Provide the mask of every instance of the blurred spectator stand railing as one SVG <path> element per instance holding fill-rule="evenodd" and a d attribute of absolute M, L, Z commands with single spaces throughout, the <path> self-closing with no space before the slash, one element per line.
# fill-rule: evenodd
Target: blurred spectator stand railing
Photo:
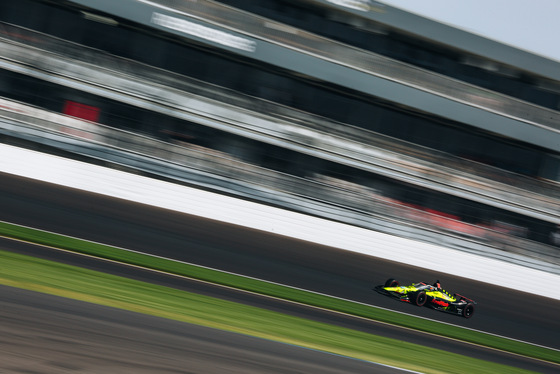
<path fill-rule="evenodd" d="M 433 150 L 270 102 L 243 95 L 239 93 L 146 65 L 20 28 L 4 25 L 2 35 L 8 35 L 10 39 L 0 37 L 3 53 L 0 59 L 5 68 L 21 71 L 71 86 L 79 83 L 79 89 L 105 95 L 114 99 L 158 111 L 166 115 L 241 134 L 246 137 L 270 142 L 303 153 L 312 152 L 333 161 L 438 191 L 462 197 L 560 224 L 560 181 L 540 180 L 516 174 Z M 155 133 L 166 129 L 153 129 Z"/>
<path fill-rule="evenodd" d="M 204 0 L 190 1 L 164 0 L 154 0 L 153 3 L 172 10 L 260 39 L 264 40 L 351 68 L 407 85 L 470 105 L 482 108 L 509 117 L 532 123 L 538 126 L 544 126 L 560 130 L 560 113 L 555 111 L 476 86 L 426 70 L 377 54 L 343 44 L 308 32 L 239 10 L 217 2 Z"/>
<path fill-rule="evenodd" d="M 534 242 L 521 237 L 512 235 L 512 231 L 520 229 L 497 224 L 493 227 L 468 224 L 460 221 L 454 216 L 389 199 L 374 189 L 336 178 L 319 175 L 309 178 L 302 178 L 263 168 L 240 160 L 225 153 L 183 142 L 172 144 L 141 135 L 116 129 L 100 124 L 48 111 L 17 102 L 0 99 L 0 130 L 5 136 L 29 140 L 35 143 L 51 146 L 100 160 L 109 165 L 151 175 L 225 191 L 246 198 L 340 221 L 374 230 L 448 246 L 470 252 L 514 262 L 552 272 L 560 273 L 560 252 L 557 247 Z"/>

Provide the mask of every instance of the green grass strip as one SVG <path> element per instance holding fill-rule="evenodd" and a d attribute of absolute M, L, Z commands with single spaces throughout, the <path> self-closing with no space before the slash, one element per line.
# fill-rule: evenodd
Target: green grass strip
<path fill-rule="evenodd" d="M 253 292 L 353 315 L 406 327 L 481 345 L 552 362 L 560 363 L 560 353 L 553 350 L 487 334 L 423 319 L 349 301 L 283 286 L 196 266 L 129 251 L 88 241 L 6 223 L 0 221 L 0 235 L 19 239 L 31 242 L 114 260 L 207 281 Z"/>
<path fill-rule="evenodd" d="M 220 329 L 360 359 L 427 373 L 528 373 L 523 370 L 397 340 L 283 314 L 254 307 L 116 276 L 46 260 L 0 250 L 0 284 L 26 289 L 171 319 Z"/>

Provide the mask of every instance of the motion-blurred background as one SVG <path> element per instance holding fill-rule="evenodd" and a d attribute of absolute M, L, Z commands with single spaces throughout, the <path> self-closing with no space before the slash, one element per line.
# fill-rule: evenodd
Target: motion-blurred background
<path fill-rule="evenodd" d="M 0 130 L 2 142 L 81 159 L 193 185 L 410 238 L 495 255 L 513 254 L 531 258 L 535 266 L 548 269 L 558 266 L 560 235 L 560 68 L 558 62 L 370 0 L 220 0 L 79 0 L 71 1 L 3 0 L 0 4 Z"/>

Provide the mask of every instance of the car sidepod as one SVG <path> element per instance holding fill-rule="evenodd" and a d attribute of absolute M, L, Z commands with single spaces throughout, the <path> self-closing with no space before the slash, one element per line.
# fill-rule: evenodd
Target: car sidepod
<path fill-rule="evenodd" d="M 476 302 L 461 295 L 451 295 L 444 291 L 433 291 L 428 293 L 429 297 L 428 306 L 434 309 L 461 316 L 465 318 L 471 318 L 474 312 Z"/>
<path fill-rule="evenodd" d="M 427 305 L 434 309 L 446 311 L 452 310 L 455 302 L 458 300 L 444 291 L 434 290 L 427 291 L 428 301 Z"/>

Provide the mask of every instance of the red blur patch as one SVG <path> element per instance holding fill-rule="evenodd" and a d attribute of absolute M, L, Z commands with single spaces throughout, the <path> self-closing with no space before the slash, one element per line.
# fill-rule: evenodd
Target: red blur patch
<path fill-rule="evenodd" d="M 92 106 L 79 103 L 67 100 L 64 105 L 63 113 L 70 116 L 93 122 L 97 122 L 99 117 L 99 112 L 100 112 L 99 108 Z"/>

